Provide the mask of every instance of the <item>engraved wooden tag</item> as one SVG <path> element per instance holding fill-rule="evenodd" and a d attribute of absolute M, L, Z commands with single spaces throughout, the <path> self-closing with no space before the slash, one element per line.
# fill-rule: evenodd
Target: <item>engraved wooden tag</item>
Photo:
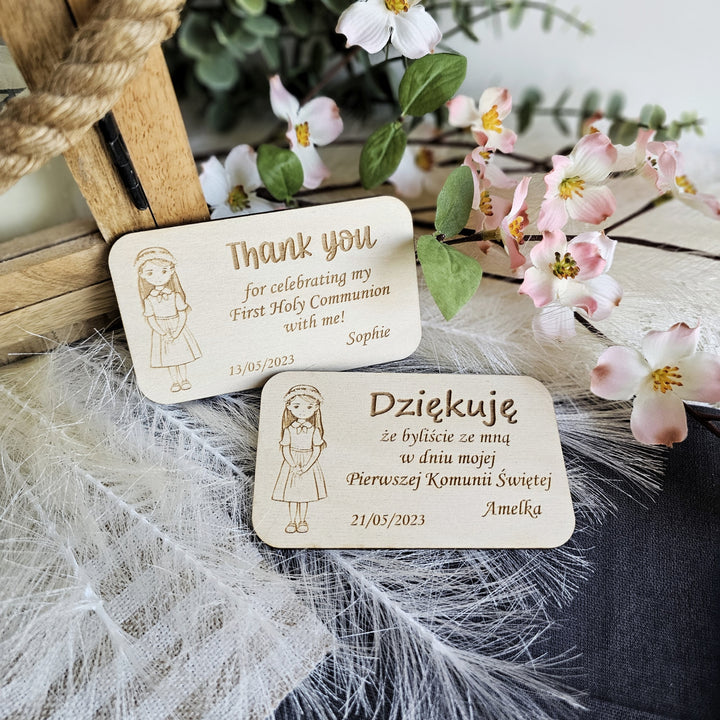
<path fill-rule="evenodd" d="M 110 270 L 140 389 L 149 399 L 162 403 L 180 402 L 260 386 L 271 374 L 290 369 L 341 370 L 395 360 L 411 354 L 419 343 L 421 330 L 411 214 L 405 205 L 390 196 L 367 199 L 128 234 L 117 241 L 110 251 Z"/>
<path fill-rule="evenodd" d="M 545 388 L 532 377 L 369 373 L 288 372 L 275 375 L 263 388 L 253 506 L 253 525 L 260 538 L 271 546 L 287 548 L 547 548 L 562 545 L 572 536 L 575 520 L 551 397 Z"/>

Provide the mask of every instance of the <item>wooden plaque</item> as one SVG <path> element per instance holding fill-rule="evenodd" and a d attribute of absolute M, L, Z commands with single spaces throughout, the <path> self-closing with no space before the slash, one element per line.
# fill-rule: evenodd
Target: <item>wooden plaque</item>
<path fill-rule="evenodd" d="M 258 386 L 275 373 L 291 369 L 348 369 L 399 359 L 412 353 L 419 343 L 421 331 L 412 221 L 408 208 L 396 198 L 382 197 L 227 219 L 200 224 L 132 233 L 116 241 L 110 252 L 110 270 L 139 385 L 146 396 L 160 403 L 185 401 Z"/>
<path fill-rule="evenodd" d="M 571 537 L 575 522 L 551 396 L 539 382 L 529 377 L 425 374 L 289 372 L 274 376 L 263 388 L 253 506 L 253 525 L 260 538 L 274 547 L 294 548 L 547 548 L 561 545 Z"/>

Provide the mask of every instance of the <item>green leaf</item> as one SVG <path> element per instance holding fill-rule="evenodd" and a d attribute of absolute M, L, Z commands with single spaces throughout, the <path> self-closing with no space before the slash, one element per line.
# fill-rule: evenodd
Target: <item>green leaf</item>
<path fill-rule="evenodd" d="M 178 33 L 178 44 L 184 55 L 197 59 L 201 59 L 216 52 L 220 46 L 213 29 L 211 20 L 207 14 L 191 11 L 187 15 L 182 24 Z"/>
<path fill-rule="evenodd" d="M 237 108 L 232 107 L 232 105 L 224 94 L 219 94 L 208 106 L 205 112 L 205 120 L 212 129 L 218 132 L 224 132 L 230 130 L 237 120 Z"/>
<path fill-rule="evenodd" d="M 593 115 L 599 109 L 601 98 L 600 93 L 596 90 L 590 90 L 583 98 L 581 106 L 581 117 L 585 119 Z"/>
<path fill-rule="evenodd" d="M 252 16 L 256 16 L 260 15 L 265 11 L 266 5 L 266 0 L 232 0 L 231 8 L 233 4 L 238 9 Z"/>
<path fill-rule="evenodd" d="M 648 121 L 648 125 L 650 129 L 659 130 L 663 125 L 666 119 L 666 113 L 664 109 L 659 105 L 655 105 L 652 110 L 649 117 Z"/>
<path fill-rule="evenodd" d="M 326 6 L 331 12 L 338 15 L 342 13 L 343 10 L 347 8 L 349 4 L 349 0 L 322 0 L 322 4 Z"/>
<path fill-rule="evenodd" d="M 306 9 L 298 4 L 291 4 L 283 5 L 281 9 L 285 26 L 296 35 L 302 37 L 306 37 L 309 33 L 312 26 L 312 16 L 306 10 Z"/>
<path fill-rule="evenodd" d="M 363 147 L 360 158 L 360 176 L 363 187 L 369 189 L 381 184 L 397 169 L 407 144 L 407 135 L 398 121 L 383 126 L 371 134 Z"/>
<path fill-rule="evenodd" d="M 238 59 L 242 60 L 245 56 L 253 53 L 261 47 L 263 39 L 247 32 L 242 28 L 238 28 L 229 35 L 225 35 L 223 39 L 223 43 L 229 52 Z"/>
<path fill-rule="evenodd" d="M 606 113 L 605 113 L 608 118 L 613 120 L 620 118 L 625 103 L 625 99 L 622 93 L 618 92 L 614 92 L 610 97 L 607 104 Z"/>
<path fill-rule="evenodd" d="M 571 88 L 565 88 L 554 104 L 554 109 L 558 110 L 562 109 L 572 93 Z M 540 101 L 539 92 L 538 93 L 538 102 Z"/>
<path fill-rule="evenodd" d="M 404 115 L 421 116 L 436 109 L 452 98 L 464 80 L 467 69 L 467 59 L 461 55 L 441 53 L 437 54 L 429 54 L 413 62 L 406 71 L 400 83 L 398 97 Z"/>
<path fill-rule="evenodd" d="M 521 24 L 526 7 L 526 3 L 525 0 L 513 0 L 508 10 L 508 24 L 510 28 L 515 29 Z"/>
<path fill-rule="evenodd" d="M 273 197 L 281 201 L 288 202 L 302 187 L 304 176 L 302 165 L 296 155 L 290 150 L 267 144 L 263 144 L 258 148 L 257 157 L 257 165 L 259 173 L 264 185 Z"/>
<path fill-rule="evenodd" d="M 640 125 L 649 126 L 649 120 L 654 108 L 653 104 L 647 104 L 642 107 L 639 118 Z"/>
<path fill-rule="evenodd" d="M 559 130 L 562 134 L 567 135 L 571 132 L 570 127 L 564 119 L 562 115 L 561 109 L 553 108 L 552 114 L 552 118 Z"/>
<path fill-rule="evenodd" d="M 223 50 L 211 56 L 207 56 L 196 62 L 195 69 L 196 76 L 201 83 L 212 90 L 217 91 L 228 90 L 233 87 L 239 78 L 239 69 L 235 60 L 229 52 Z"/>
<path fill-rule="evenodd" d="M 472 16 L 471 7 L 467 4 L 453 0 L 452 5 L 452 9 L 453 19 L 464 35 L 474 42 L 479 42 L 479 38 L 474 32 L 472 24 Z"/>
<path fill-rule="evenodd" d="M 669 139 L 674 140 L 678 140 L 682 133 L 682 126 L 676 121 L 672 121 L 667 130 L 667 134 Z"/>
<path fill-rule="evenodd" d="M 555 9 L 553 5 L 548 4 L 545 9 L 543 14 L 542 23 L 542 30 L 545 32 L 549 32 L 552 28 L 553 21 L 555 16 Z"/>
<path fill-rule="evenodd" d="M 578 121 L 578 135 L 582 135 L 584 130 L 584 123 L 589 118 L 599 109 L 601 98 L 600 93 L 596 90 L 591 90 L 586 93 L 581 103 L 580 114 Z"/>
<path fill-rule="evenodd" d="M 528 130 L 532 122 L 536 107 L 542 100 L 542 95 L 537 88 L 529 87 L 525 92 L 521 100 L 517 111 L 518 115 L 518 133 L 522 133 Z"/>
<path fill-rule="evenodd" d="M 264 15 L 248 18 L 243 24 L 245 30 L 253 35 L 265 38 L 269 37 L 274 38 L 280 34 L 281 27 L 279 22 L 270 16 Z"/>
<path fill-rule="evenodd" d="M 268 67 L 271 72 L 276 72 L 279 68 L 281 64 L 281 50 L 280 43 L 275 38 L 265 38 L 260 47 L 260 51 Z"/>
<path fill-rule="evenodd" d="M 474 186 L 471 169 L 464 165 L 457 168 L 449 175 L 438 196 L 437 200 L 436 229 L 445 236 L 452 237 L 458 234 L 466 225 L 471 209 L 474 192 Z"/>
<path fill-rule="evenodd" d="M 462 306 L 466 304 L 478 288 L 482 277 L 482 269 L 477 261 L 447 245 L 440 242 L 432 235 L 425 235 L 418 238 L 417 253 L 428 288 L 445 319 L 450 320 Z"/>
<path fill-rule="evenodd" d="M 608 135 L 613 143 L 628 146 L 636 141 L 638 129 L 638 123 L 633 121 L 615 120 L 610 127 Z"/>

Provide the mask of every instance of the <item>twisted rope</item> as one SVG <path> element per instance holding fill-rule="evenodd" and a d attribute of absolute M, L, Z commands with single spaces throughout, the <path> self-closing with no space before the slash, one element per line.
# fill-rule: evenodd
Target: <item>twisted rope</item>
<path fill-rule="evenodd" d="M 9 100 L 0 114 L 0 194 L 8 189 L 24 175 L 40 167 L 53 157 L 64 152 L 81 139 L 95 123 L 107 113 L 118 100 L 125 86 L 141 69 L 151 48 L 172 36 L 180 22 L 180 12 L 185 0 L 101 0 L 91 18 L 76 32 L 67 55 L 40 87 L 29 95 Z"/>

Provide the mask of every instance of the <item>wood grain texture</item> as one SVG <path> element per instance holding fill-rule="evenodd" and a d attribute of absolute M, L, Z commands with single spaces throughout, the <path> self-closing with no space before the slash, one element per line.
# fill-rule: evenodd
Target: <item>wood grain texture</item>
<path fill-rule="evenodd" d="M 0 315 L 84 288 L 109 278 L 107 259 L 109 249 L 99 233 L 95 231 L 47 248 L 0 263 Z"/>
<path fill-rule="evenodd" d="M 14 238 L 0 243 L 0 263 L 23 256 L 28 256 L 38 251 L 64 243 L 84 235 L 97 233 L 97 224 L 91 219 L 77 219 L 32 233 Z"/>
<path fill-rule="evenodd" d="M 548 390 L 531 377 L 460 374 L 287 372 L 273 376 L 263 388 L 258 438 L 252 521 L 259 538 L 272 546 L 286 548 L 544 548 L 560 546 L 572 536 L 575 521 L 552 400 Z"/>
<path fill-rule="evenodd" d="M 12 0 L 0 0 L 0 32 L 30 90 L 36 89 L 50 74 L 66 53 L 75 31 L 73 21 L 64 0 L 24 0 L 23 4 Z M 110 241 L 128 230 L 155 227 L 151 212 L 136 209 L 122 187 L 98 132 L 93 129 L 79 143 L 63 155 L 89 206 L 104 238 Z"/>
<path fill-rule="evenodd" d="M 107 247 L 101 238 L 110 242 L 126 232 L 203 221 L 209 217 L 181 115 L 160 47 L 151 50 L 144 69 L 128 86 L 113 111 L 152 209 L 141 212 L 134 207 L 121 184 L 98 131 L 94 129 L 64 156 L 95 218 L 96 229 L 86 221 L 80 221 L 5 243 L 0 250 L 0 363 L 8 362 L 23 353 L 41 351 L 60 342 L 69 342 L 88 335 L 95 328 L 104 327 L 118 316 L 107 267 Z M 0 31 L 31 91 L 41 85 L 66 53 L 78 23 L 82 23 L 92 11 L 97 0 L 0 0 Z"/>
<path fill-rule="evenodd" d="M 130 153 L 136 171 L 148 199 L 154 219 L 153 226 L 162 227 L 209 220 L 209 216 L 182 118 L 162 50 L 157 46 L 150 53 L 144 69 L 128 86 L 113 110 L 114 115 Z M 96 4 L 96 0 L 66 0 L 78 24 L 85 22 Z M 119 233 L 149 227 L 143 226 L 122 228 Z M 97 193 L 102 203 L 102 195 Z"/>
<path fill-rule="evenodd" d="M 150 210 L 140 211 L 135 208 L 122 186 L 98 132 L 94 129 L 79 143 L 65 154 L 66 160 L 91 210 L 103 237 L 109 242 L 126 232 L 208 219 L 208 213 L 167 68 L 160 47 L 151 51 L 144 70 L 129 85 L 113 111 L 149 200 Z M 64 0 L 26 0 L 22 4 L 12 0 L 0 0 L 0 31 L 30 89 L 37 88 L 65 54 L 75 30 L 73 16 L 80 22 L 91 12 L 95 2 L 90 0 L 71 0 L 72 15 Z"/>

